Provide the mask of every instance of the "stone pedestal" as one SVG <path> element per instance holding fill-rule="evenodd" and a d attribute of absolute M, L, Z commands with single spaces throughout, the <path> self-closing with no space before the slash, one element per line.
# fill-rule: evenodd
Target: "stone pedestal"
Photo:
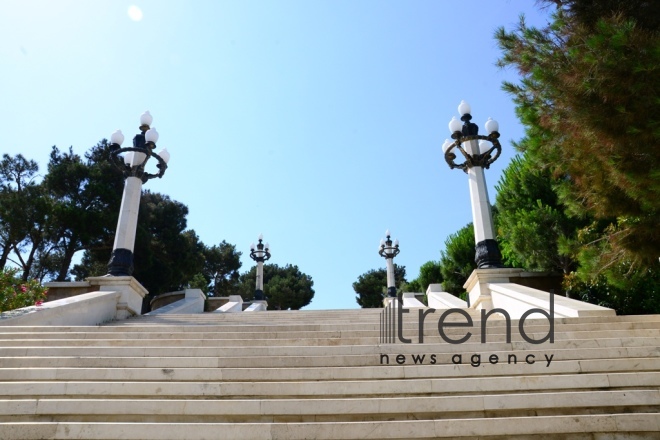
<path fill-rule="evenodd" d="M 92 287 L 99 286 L 94 290 L 105 291 L 116 291 L 121 293 L 117 306 L 117 313 L 115 319 L 120 320 L 136 315 L 140 315 L 141 313 L 143 299 L 148 292 L 136 279 L 130 276 L 106 276 L 99 277 L 91 277 L 87 279 Z"/>
<path fill-rule="evenodd" d="M 463 286 L 469 294 L 469 307 L 478 310 L 484 309 L 488 311 L 494 308 L 492 302 L 490 291 L 488 288 L 488 283 L 508 283 L 511 277 L 518 277 L 524 270 L 517 268 L 491 268 L 487 269 L 475 269 Z"/>
<path fill-rule="evenodd" d="M 244 310 L 245 312 L 252 311 L 266 311 L 268 306 L 268 305 L 267 301 L 263 300 L 253 300 L 249 306 Z"/>

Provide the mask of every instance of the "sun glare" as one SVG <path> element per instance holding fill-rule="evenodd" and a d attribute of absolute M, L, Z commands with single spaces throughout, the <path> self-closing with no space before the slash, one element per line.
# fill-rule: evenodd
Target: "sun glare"
<path fill-rule="evenodd" d="M 127 12 L 130 19 L 137 22 L 142 20 L 143 16 L 143 12 L 142 11 L 138 6 L 133 5 L 129 6 L 129 7 Z"/>

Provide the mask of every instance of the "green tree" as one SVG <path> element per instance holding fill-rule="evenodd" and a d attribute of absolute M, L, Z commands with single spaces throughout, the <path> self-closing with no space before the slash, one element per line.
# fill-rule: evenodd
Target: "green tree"
<path fill-rule="evenodd" d="M 623 264 L 609 270 L 619 272 L 608 276 L 602 275 L 584 281 L 574 273 L 568 275 L 564 278 L 563 287 L 570 293 L 571 297 L 575 297 L 584 301 L 615 309 L 618 314 L 660 314 L 660 271 L 653 269 L 640 269 L 632 268 L 628 265 Z"/>
<path fill-rule="evenodd" d="M 20 257 L 20 252 L 23 248 L 30 232 L 31 220 L 30 212 L 35 204 L 35 196 L 40 192 L 36 191 L 37 185 L 35 181 L 38 171 L 38 166 L 35 161 L 26 159 L 20 154 L 12 157 L 4 153 L 0 166 L 0 269 L 5 267 L 12 252 L 17 252 Z"/>
<path fill-rule="evenodd" d="M 310 303 L 314 296 L 313 282 L 312 277 L 301 272 L 297 266 L 288 264 L 283 267 L 273 264 L 264 264 L 264 294 L 268 303 L 268 310 L 298 310 Z M 235 293 L 240 295 L 244 300 L 251 301 L 254 296 L 256 281 L 256 265 L 249 270 L 239 276 L 239 284 Z"/>
<path fill-rule="evenodd" d="M 445 291 L 457 296 L 465 292 L 463 286 L 472 272 L 477 266 L 475 259 L 475 241 L 473 225 L 469 223 L 454 234 L 449 235 L 445 242 L 445 248 L 441 253 L 440 263 L 443 280 L 442 284 Z"/>
<path fill-rule="evenodd" d="M 233 293 L 237 289 L 239 282 L 241 264 L 240 260 L 241 252 L 236 251 L 236 246 L 223 240 L 220 244 L 209 247 L 205 246 L 202 251 L 204 258 L 203 270 L 202 274 L 207 281 L 207 290 L 211 296 L 227 296 Z"/>
<path fill-rule="evenodd" d="M 548 171 L 536 168 L 531 164 L 527 153 L 514 158 L 504 171 L 497 187 L 497 203 L 498 211 L 497 220 L 498 238 L 501 244 L 501 251 L 507 261 L 526 270 L 560 272 L 567 274 L 576 269 L 577 231 L 588 224 L 588 220 L 571 217 L 567 214 L 565 206 L 559 202 L 557 194 L 553 188 L 556 183 Z"/>
<path fill-rule="evenodd" d="M 516 146 L 528 154 L 536 167 L 548 170 L 558 181 L 557 190 L 561 200 L 576 218 L 587 214 L 597 220 L 608 223 L 600 237 L 587 245 L 595 249 L 592 277 L 597 277 L 600 270 L 623 264 L 643 268 L 654 267 L 660 254 L 660 236 L 657 232 L 657 220 L 660 216 L 660 109 L 657 102 L 660 71 L 660 3 L 641 0 L 556 0 L 543 2 L 559 5 L 549 25 L 540 29 L 527 26 L 523 18 L 515 30 L 508 32 L 501 27 L 495 35 L 503 52 L 499 65 L 516 67 L 522 78 L 519 84 L 505 83 L 503 88 L 513 96 L 518 114 L 526 128 L 526 135 Z"/>
<path fill-rule="evenodd" d="M 71 148 L 65 153 L 53 146 L 48 167 L 48 172 L 44 179 L 44 186 L 52 196 L 54 201 L 51 213 L 53 223 L 50 238 L 54 245 L 53 251 L 58 255 L 50 257 L 50 261 L 58 265 L 50 268 L 56 281 L 63 281 L 67 279 L 73 258 L 76 253 L 99 245 L 116 226 L 119 202 L 121 198 L 120 184 L 122 178 L 120 173 L 112 169 L 107 159 L 110 145 L 104 140 L 83 158 L 73 152 Z"/>
<path fill-rule="evenodd" d="M 419 272 L 419 276 L 415 279 L 409 282 L 406 287 L 411 292 L 426 292 L 428 288 L 429 284 L 438 284 L 443 282 L 442 267 L 441 263 L 438 261 L 428 261 L 421 266 Z"/>
<path fill-rule="evenodd" d="M 149 292 L 149 300 L 159 294 L 179 290 L 187 286 L 196 274 L 203 272 L 204 260 L 204 245 L 194 231 L 186 229 L 188 208 L 181 203 L 170 199 L 168 196 L 144 190 L 140 202 L 140 206 L 134 251 L 134 270 L 133 275 Z M 112 249 L 114 233 L 105 236 L 105 244 L 87 249 L 80 264 L 73 269 L 72 273 L 81 279 L 91 276 L 99 276 L 107 273 L 107 265 Z M 119 210 L 119 203 L 113 210 Z"/>
<path fill-rule="evenodd" d="M 359 276 L 356 282 L 353 283 L 353 288 L 356 294 L 356 302 L 363 308 L 382 308 L 384 299 L 387 291 L 387 273 L 385 268 L 373 269 Z M 405 266 L 401 266 L 394 264 L 395 283 L 395 287 L 399 288 L 402 284 L 406 283 L 406 273 Z"/>

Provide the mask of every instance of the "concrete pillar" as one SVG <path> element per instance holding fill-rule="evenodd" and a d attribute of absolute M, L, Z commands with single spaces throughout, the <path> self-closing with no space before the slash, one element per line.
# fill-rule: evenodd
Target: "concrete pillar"
<path fill-rule="evenodd" d="M 263 265 L 264 265 L 263 261 L 258 261 L 256 271 L 256 281 L 255 300 L 264 300 L 263 293 Z"/>
<path fill-rule="evenodd" d="M 486 240 L 495 238 L 491 210 L 485 178 L 484 168 L 478 166 L 473 166 L 468 169 L 469 184 L 475 239 L 476 243 Z M 479 148 L 477 140 L 471 140 L 463 143 L 465 149 L 468 154 L 473 155 L 480 154 Z"/>
<path fill-rule="evenodd" d="M 387 280 L 388 296 L 393 297 L 397 296 L 396 295 L 395 278 L 393 258 L 386 258 Z"/>
<path fill-rule="evenodd" d="M 117 276 L 131 276 L 133 269 L 133 254 L 137 224 L 142 186 L 142 179 L 135 177 L 126 178 L 121 205 L 111 259 L 108 266 L 109 274 Z"/>
<path fill-rule="evenodd" d="M 468 169 L 468 175 L 475 240 L 475 247 L 476 253 L 475 260 L 480 268 L 501 267 L 501 254 L 498 248 L 495 238 L 495 233 L 485 177 L 484 169 L 480 166 L 473 166 Z M 464 141 L 463 145 L 467 153 L 471 155 L 476 155 L 480 154 L 479 146 L 477 140 Z"/>

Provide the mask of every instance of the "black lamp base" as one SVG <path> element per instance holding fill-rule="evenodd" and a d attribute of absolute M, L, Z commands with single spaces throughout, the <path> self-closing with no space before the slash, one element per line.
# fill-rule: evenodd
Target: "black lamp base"
<path fill-rule="evenodd" d="M 113 250 L 108 266 L 108 274 L 114 276 L 131 276 L 134 270 L 133 261 L 133 252 L 127 249 L 118 248 Z"/>

